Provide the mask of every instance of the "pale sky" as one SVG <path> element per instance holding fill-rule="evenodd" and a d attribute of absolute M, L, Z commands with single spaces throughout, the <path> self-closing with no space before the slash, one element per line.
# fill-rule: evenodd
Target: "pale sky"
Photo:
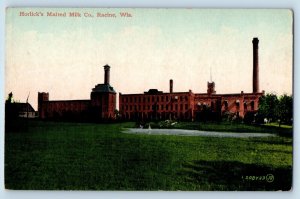
<path fill-rule="evenodd" d="M 165 92 L 169 92 L 169 78 L 174 80 L 174 92 L 186 92 L 190 89 L 195 93 L 205 93 L 207 88 L 207 83 L 210 79 L 210 67 L 212 72 L 212 79 L 215 83 L 217 93 L 229 93 L 252 92 L 252 37 L 259 37 L 259 60 L 260 90 L 264 90 L 268 93 L 272 92 L 279 95 L 292 93 L 293 49 L 293 16 L 291 11 L 286 9 L 250 10 L 218 9 L 104 9 L 96 8 L 90 9 L 19 8 L 6 10 L 6 65 L 5 69 L 6 83 L 5 97 L 12 91 L 15 99 L 25 102 L 30 91 L 29 101 L 37 110 L 37 92 L 49 92 L 50 100 L 89 99 L 91 90 L 95 85 L 104 81 L 103 65 L 107 64 L 111 66 L 111 72 L 110 83 L 116 91 L 126 94 L 133 93 L 142 93 L 151 88 L 156 88 Z M 76 12 L 80 12 L 82 17 L 47 17 L 47 12 Z M 42 12 L 44 16 L 19 16 L 20 12 Z M 97 13 L 115 13 L 117 18 L 96 17 Z M 133 17 L 124 18 L 119 16 L 119 12 L 129 12 Z M 89 18 L 82 16 L 86 12 L 95 16 Z"/>

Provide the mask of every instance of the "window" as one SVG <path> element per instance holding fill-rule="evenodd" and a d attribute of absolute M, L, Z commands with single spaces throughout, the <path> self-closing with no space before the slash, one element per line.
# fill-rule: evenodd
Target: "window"
<path fill-rule="evenodd" d="M 177 112 L 178 108 L 178 104 L 175 104 L 175 109 Z"/>
<path fill-rule="evenodd" d="M 152 105 L 152 109 L 153 111 L 156 110 L 156 105 Z"/>
<path fill-rule="evenodd" d="M 168 105 L 166 105 L 166 110 L 168 110 Z"/>
<path fill-rule="evenodd" d="M 238 100 L 236 100 L 236 108 L 239 109 L 240 107 L 240 101 Z"/>
<path fill-rule="evenodd" d="M 187 111 L 188 108 L 188 104 L 185 104 L 185 108 Z"/>
<path fill-rule="evenodd" d="M 163 107 L 165 106 L 161 105 L 161 110 L 163 110 Z"/>
<path fill-rule="evenodd" d="M 225 109 L 227 112 L 228 108 L 228 101 L 227 100 L 225 101 L 224 102 Z"/>
<path fill-rule="evenodd" d="M 247 102 L 244 102 L 244 110 L 247 111 Z"/>
<path fill-rule="evenodd" d="M 164 102 L 164 96 L 161 96 L 161 101 Z"/>
<path fill-rule="evenodd" d="M 251 110 L 254 111 L 254 101 L 251 101 Z"/>

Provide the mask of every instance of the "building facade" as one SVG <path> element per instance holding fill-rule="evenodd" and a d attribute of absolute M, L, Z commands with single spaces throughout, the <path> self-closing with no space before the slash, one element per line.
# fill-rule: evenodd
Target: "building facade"
<path fill-rule="evenodd" d="M 110 66 L 106 65 L 104 67 L 105 74 L 104 75 L 104 84 L 99 84 L 95 86 L 92 90 L 90 97 L 90 99 L 86 100 L 49 100 L 49 93 L 41 92 L 38 93 L 38 109 L 39 115 L 41 119 L 60 119 L 81 120 L 96 121 L 113 119 L 115 118 L 116 100 L 116 93 L 112 86 L 111 86 L 109 82 L 110 72 Z"/>
<path fill-rule="evenodd" d="M 122 119 L 127 120 L 163 120 L 167 119 L 190 120 L 196 120 L 217 119 L 227 114 L 237 117 L 243 118 L 247 113 L 254 113 L 258 110 L 259 98 L 265 93 L 259 91 L 259 75 L 258 38 L 253 38 L 252 42 L 253 46 L 253 93 L 247 93 L 242 92 L 230 94 L 217 94 L 214 82 L 207 82 L 207 93 L 195 93 L 190 90 L 186 92 L 174 92 L 172 78 L 169 83 L 169 92 L 165 93 L 156 89 L 152 89 L 139 94 L 125 94 L 119 93 L 119 113 Z M 49 93 L 41 92 L 38 93 L 38 110 L 40 118 L 44 119 L 48 119 L 52 118 L 56 119 L 63 118 L 86 120 L 91 121 L 98 121 L 111 119 L 115 119 L 116 101 L 116 92 L 110 84 L 110 66 L 104 65 L 104 84 L 99 84 L 94 87 L 88 100 L 69 100 L 49 101 Z"/>
<path fill-rule="evenodd" d="M 194 93 L 190 90 L 187 92 L 174 92 L 164 93 L 155 89 L 150 89 L 149 91 L 142 94 L 119 94 L 119 110 L 123 119 L 132 120 L 163 120 L 168 119 L 191 120 L 200 120 L 204 119 L 205 109 L 210 110 L 210 114 L 212 118 L 218 118 L 225 114 L 233 114 L 237 117 L 244 117 L 247 112 L 256 112 L 258 109 L 259 99 L 264 93 L 245 93 L 242 91 L 239 93 L 230 94 L 202 93 Z"/>
<path fill-rule="evenodd" d="M 197 120 L 210 119 L 204 117 L 219 118 L 225 114 L 230 114 L 234 116 L 243 118 L 246 114 L 251 112 L 254 113 L 258 110 L 259 99 L 264 93 L 264 91 L 259 92 L 259 71 L 258 48 L 258 38 L 254 38 L 252 42 L 253 44 L 253 93 L 245 93 L 242 91 L 238 93 L 228 94 L 217 94 L 215 90 L 215 82 L 207 82 L 207 93 L 194 93 L 190 90 L 187 92 L 173 92 L 173 81 L 171 78 L 169 85 L 170 90 L 168 93 L 164 93 L 155 89 L 150 89 L 149 91 L 139 94 L 125 94 L 119 93 L 119 110 L 123 119 L 130 120 L 151 120 L 155 119 L 160 120 L 168 119 L 191 120 Z"/>

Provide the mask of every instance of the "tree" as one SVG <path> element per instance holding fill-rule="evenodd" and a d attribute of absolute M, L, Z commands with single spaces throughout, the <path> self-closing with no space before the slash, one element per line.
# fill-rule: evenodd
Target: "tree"
<path fill-rule="evenodd" d="M 8 97 L 6 101 L 6 103 L 13 103 L 13 95 L 11 91 L 8 95 Z"/>
<path fill-rule="evenodd" d="M 115 118 L 118 119 L 119 119 L 120 115 L 120 113 L 118 109 L 115 109 L 114 112 Z"/>
<path fill-rule="evenodd" d="M 268 94 L 266 95 L 261 97 L 259 101 L 259 105 L 258 114 L 256 118 L 257 122 L 262 123 L 264 119 L 265 118 L 269 119 L 267 120 L 275 121 L 279 120 L 279 127 L 281 123 L 290 124 L 292 123 L 293 111 L 293 97 L 285 94 L 279 97 L 278 97 L 274 94 Z"/>
<path fill-rule="evenodd" d="M 13 95 L 11 91 L 8 95 L 8 97 L 5 103 L 5 121 L 8 122 L 9 122 L 13 119 L 17 118 L 19 113 L 18 109 L 17 108 L 14 103 L 15 103 L 13 99 Z M 7 124 L 9 123 L 5 123 Z"/>
<path fill-rule="evenodd" d="M 259 99 L 259 106 L 257 119 L 260 120 L 256 122 L 262 122 L 266 117 L 268 120 L 275 121 L 277 120 L 277 107 L 279 102 L 277 97 L 276 95 L 271 93 L 272 94 L 267 94 L 263 96 Z"/>
<path fill-rule="evenodd" d="M 293 97 L 285 94 L 279 97 L 279 101 L 276 112 L 277 117 L 279 120 L 279 127 L 281 123 L 290 124 L 292 123 L 293 113 Z"/>

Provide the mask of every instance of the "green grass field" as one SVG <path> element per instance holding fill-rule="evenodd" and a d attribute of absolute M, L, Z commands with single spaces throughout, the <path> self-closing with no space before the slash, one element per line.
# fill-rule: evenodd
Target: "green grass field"
<path fill-rule="evenodd" d="M 292 181 L 292 137 L 282 136 L 263 138 L 228 138 L 206 137 L 175 136 L 157 135 L 140 135 L 120 133 L 124 127 L 133 127 L 135 123 L 103 124 L 84 124 L 29 121 L 27 130 L 6 132 L 5 137 L 5 186 L 9 189 L 84 190 L 290 190 Z M 268 174 L 274 175 L 274 181 L 268 182 L 263 178 Z M 257 133 L 256 127 L 250 127 L 256 129 L 252 131 Z"/>

